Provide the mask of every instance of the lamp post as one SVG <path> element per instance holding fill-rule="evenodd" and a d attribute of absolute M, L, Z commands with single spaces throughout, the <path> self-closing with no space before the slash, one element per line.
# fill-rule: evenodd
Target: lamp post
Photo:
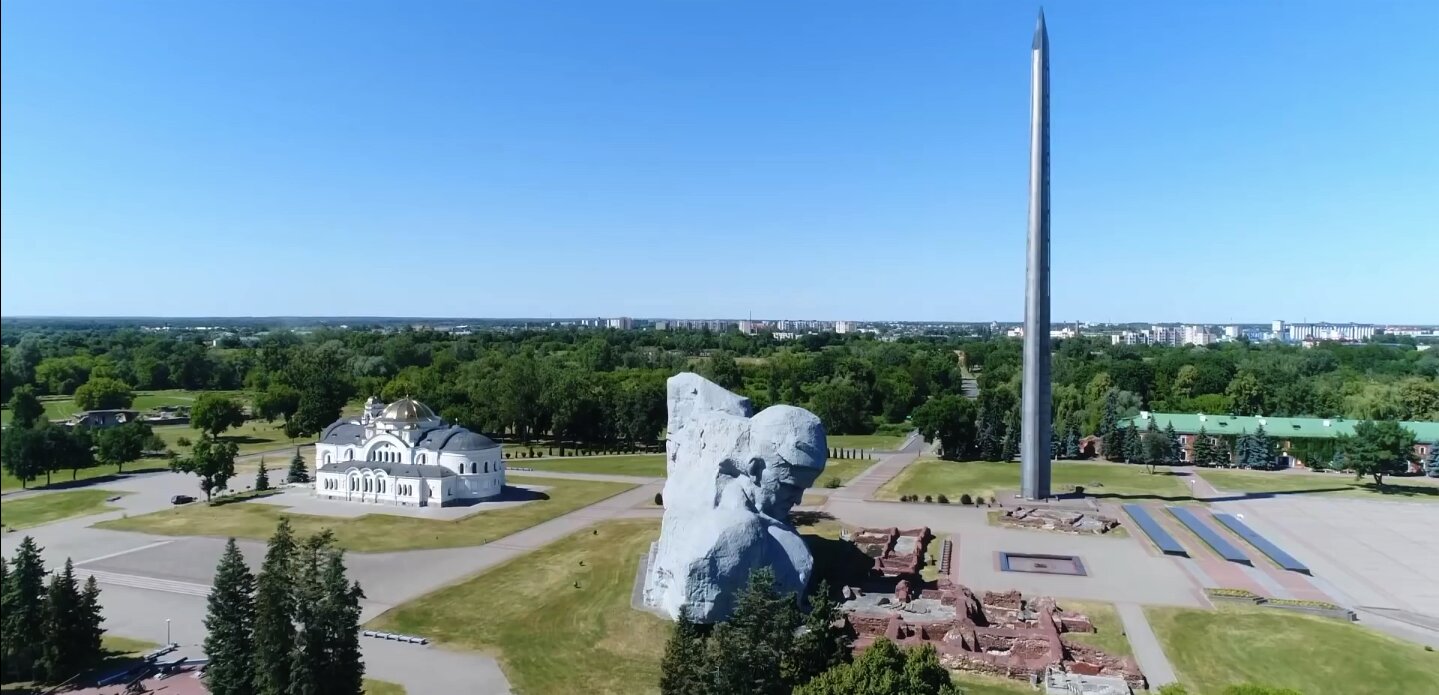
<path fill-rule="evenodd" d="M 167 618 L 165 621 L 166 627 L 166 646 L 172 644 L 171 637 L 171 619 Z"/>

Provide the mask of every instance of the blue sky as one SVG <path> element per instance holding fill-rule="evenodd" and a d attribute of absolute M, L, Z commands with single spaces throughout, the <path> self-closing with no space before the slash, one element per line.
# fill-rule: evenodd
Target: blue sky
<path fill-rule="evenodd" d="M 5 1 L 0 26 L 1 304 L 4 315 L 303 315 L 796 317 L 840 319 L 1017 320 L 1022 317 L 1027 182 L 1028 56 L 1037 5 L 1023 2 L 718 1 L 370 2 Z M 1439 2 L 1048 2 L 1053 84 L 1053 315 L 1058 320 L 1439 322 L 1439 88 Z"/>

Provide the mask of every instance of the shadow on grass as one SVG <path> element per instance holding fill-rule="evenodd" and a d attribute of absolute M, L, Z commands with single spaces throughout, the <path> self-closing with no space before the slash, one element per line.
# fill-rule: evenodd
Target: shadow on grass
<path fill-rule="evenodd" d="M 473 506 L 484 503 L 505 502 L 519 502 L 549 500 L 550 496 L 546 492 L 506 485 L 498 496 L 483 499 L 463 500 L 452 503 L 446 506 L 463 507 Z"/>
<path fill-rule="evenodd" d="M 33 485 L 24 489 L 31 490 L 65 490 L 82 488 L 126 479 L 127 477 L 158 472 L 167 472 L 171 469 L 167 465 L 147 466 L 128 469 L 118 473 L 113 473 L 84 479 L 55 481 L 48 485 Z"/>
<path fill-rule="evenodd" d="M 68 689 L 93 687 L 102 679 L 115 674 L 134 669 L 143 663 L 141 656 L 135 653 L 107 649 L 102 651 L 101 657 L 94 667 L 69 682 Z M 42 685 L 26 682 L 24 683 L 5 683 L 0 691 L 4 695 L 38 695 L 55 690 L 56 686 L 50 685 Z"/>

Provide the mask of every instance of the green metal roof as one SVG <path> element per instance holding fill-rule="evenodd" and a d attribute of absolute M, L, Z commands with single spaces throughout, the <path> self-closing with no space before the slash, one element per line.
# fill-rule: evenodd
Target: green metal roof
<path fill-rule="evenodd" d="M 1354 425 L 1361 420 L 1342 418 L 1309 418 L 1163 413 L 1142 412 L 1138 417 L 1122 419 L 1120 425 L 1127 427 L 1131 420 L 1139 430 L 1148 428 L 1148 418 L 1153 417 L 1158 428 L 1162 430 L 1171 422 L 1177 433 L 1196 434 L 1202 428 L 1210 435 L 1253 433 L 1262 424 L 1267 435 L 1286 438 L 1332 438 L 1342 435 L 1352 435 Z M 1439 422 L 1417 422 L 1407 421 L 1399 423 L 1414 433 L 1417 441 L 1423 443 L 1439 441 Z"/>

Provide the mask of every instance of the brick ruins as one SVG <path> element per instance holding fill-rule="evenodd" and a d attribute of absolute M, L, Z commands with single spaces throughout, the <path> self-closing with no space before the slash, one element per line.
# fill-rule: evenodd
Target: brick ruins
<path fill-rule="evenodd" d="M 1060 609 L 1052 598 L 1024 599 L 1018 591 L 986 592 L 981 596 L 947 578 L 925 583 L 919 576 L 928 543 L 933 537 L 928 528 L 905 531 L 891 529 L 861 529 L 851 534 L 850 541 L 875 560 L 869 576 L 862 580 L 863 586 L 844 586 L 842 610 L 856 638 L 854 647 L 860 651 L 882 636 L 904 646 L 933 645 L 946 668 L 1042 682 L 1051 666 L 1070 674 L 1121 678 L 1135 689 L 1146 687 L 1144 678 L 1133 659 L 1111 656 L 1100 649 L 1063 638 L 1064 634 L 1096 631 L 1087 616 Z"/>
<path fill-rule="evenodd" d="M 1046 508 L 1019 507 L 1012 509 L 1006 509 L 997 519 L 1001 525 L 1072 533 L 1097 535 L 1106 533 L 1119 525 L 1117 520 L 1110 517 L 1070 510 Z"/>

